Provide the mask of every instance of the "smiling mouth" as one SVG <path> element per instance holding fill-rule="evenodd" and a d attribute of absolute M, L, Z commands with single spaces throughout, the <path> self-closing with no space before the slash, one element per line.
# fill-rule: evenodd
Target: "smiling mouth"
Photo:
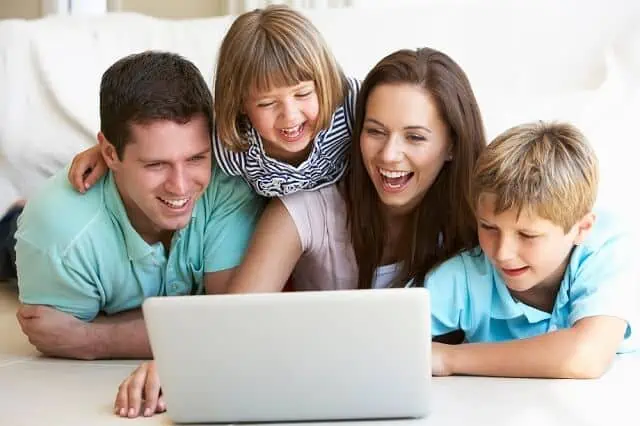
<path fill-rule="evenodd" d="M 283 138 L 289 142 L 293 142 L 297 141 L 299 137 L 303 134 L 305 126 L 305 122 L 289 128 L 279 129 L 279 133 L 283 136 Z"/>
<path fill-rule="evenodd" d="M 385 190 L 393 192 L 397 192 L 403 190 L 407 185 L 414 175 L 414 173 L 409 171 L 395 171 L 379 168 L 378 171 L 381 177 L 382 183 Z"/>
<path fill-rule="evenodd" d="M 505 268 L 501 268 L 503 272 L 507 275 L 511 277 L 513 277 L 521 275 L 526 272 L 529 268 L 528 266 L 523 266 L 525 267 L 517 268 L 513 268 L 509 269 Z"/>
<path fill-rule="evenodd" d="M 163 204 L 172 209 L 179 210 L 185 207 L 189 202 L 191 198 L 189 197 L 177 199 L 167 199 L 159 197 L 157 197 L 159 201 L 161 201 Z"/>

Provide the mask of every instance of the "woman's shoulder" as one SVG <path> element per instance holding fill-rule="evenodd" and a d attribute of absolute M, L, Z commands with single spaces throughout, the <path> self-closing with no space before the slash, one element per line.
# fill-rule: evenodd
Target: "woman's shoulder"
<path fill-rule="evenodd" d="M 315 190 L 305 191 L 300 191 L 280 197 L 282 201 L 285 205 L 306 206 L 309 208 L 319 209 L 321 211 L 344 209 L 344 200 L 338 184 L 332 184 Z"/>

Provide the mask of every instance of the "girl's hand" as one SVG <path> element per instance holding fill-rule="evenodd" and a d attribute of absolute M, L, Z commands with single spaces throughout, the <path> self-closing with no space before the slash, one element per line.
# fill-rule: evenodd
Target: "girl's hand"
<path fill-rule="evenodd" d="M 161 394 L 160 381 L 156 369 L 156 365 L 154 361 L 150 361 L 142 364 L 135 370 L 131 374 L 119 387 L 115 402 L 115 413 L 122 417 L 135 418 L 141 414 L 146 417 L 148 417 L 156 413 L 160 413 L 166 411 L 166 404 Z"/>
<path fill-rule="evenodd" d="M 78 154 L 73 158 L 71 166 L 68 173 L 68 178 L 73 187 L 79 192 L 83 193 L 97 182 L 107 171 L 107 167 L 100 151 L 99 145 L 96 145 Z"/>

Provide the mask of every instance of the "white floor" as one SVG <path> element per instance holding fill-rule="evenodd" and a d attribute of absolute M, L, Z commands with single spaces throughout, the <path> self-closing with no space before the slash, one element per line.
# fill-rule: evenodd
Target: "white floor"
<path fill-rule="evenodd" d="M 409 421 L 353 422 L 361 426 L 402 426 L 481 425 L 504 426 L 523 425 L 565 426 L 640 425 L 640 357 L 627 357 L 617 361 L 606 376 L 598 380 L 585 381 L 571 380 L 538 380 L 459 377 L 435 379 L 433 385 L 433 412 L 426 420 Z M 0 426 L 62 425 L 69 426 L 143 424 L 166 425 L 173 424 L 165 414 L 150 418 L 122 419 L 112 414 L 112 404 L 118 384 L 137 365 L 138 361 L 101 361 L 91 362 L 50 359 L 42 357 L 30 345 L 21 332 L 15 318 L 17 296 L 6 283 L 0 282 Z"/>

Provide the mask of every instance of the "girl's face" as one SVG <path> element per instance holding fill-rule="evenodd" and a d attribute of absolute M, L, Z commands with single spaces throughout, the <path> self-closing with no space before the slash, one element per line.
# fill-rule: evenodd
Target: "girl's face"
<path fill-rule="evenodd" d="M 445 163 L 451 159 L 451 145 L 448 135 L 447 127 L 430 95 L 422 88 L 406 84 L 380 84 L 369 93 L 360 141 L 360 147 L 364 165 L 376 189 L 381 202 L 391 214 L 406 214 L 417 206 L 431 186 Z"/>
<path fill-rule="evenodd" d="M 251 91 L 243 104 L 243 111 L 248 117 L 252 125 L 261 136 L 266 153 L 271 157 L 290 164 L 296 165 L 305 160 L 310 152 L 318 118 L 319 110 L 319 102 L 314 81 L 304 81 L 294 86 L 276 88 L 263 92 Z"/>

